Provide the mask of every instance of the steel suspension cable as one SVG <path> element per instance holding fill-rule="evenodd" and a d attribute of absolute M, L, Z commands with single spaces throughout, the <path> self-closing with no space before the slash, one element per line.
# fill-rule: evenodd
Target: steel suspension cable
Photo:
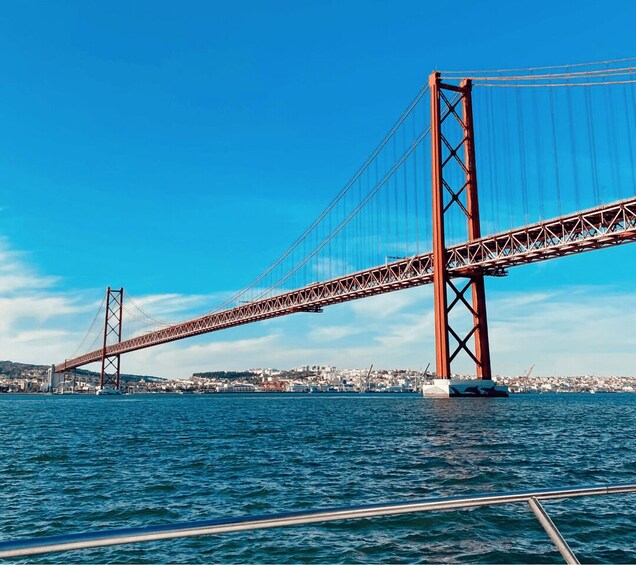
<path fill-rule="evenodd" d="M 410 248 L 409 245 L 409 238 L 410 234 L 409 229 L 409 215 L 408 182 L 408 167 L 405 167 L 403 171 L 403 187 L 404 209 L 404 213 L 400 215 L 404 218 L 404 229 L 405 231 L 403 240 L 405 243 L 405 253 L 408 257 Z M 406 140 L 404 140 L 404 144 L 406 144 Z"/>
<path fill-rule="evenodd" d="M 513 204 L 514 196 L 513 191 L 517 185 L 512 170 L 511 156 L 510 151 L 505 150 L 503 154 L 504 178 L 504 188 L 507 192 L 506 196 L 506 200 L 508 220 L 507 228 L 512 228 L 515 223 L 514 218 L 514 211 Z M 503 147 L 508 148 L 512 147 L 512 142 L 510 129 L 511 125 L 511 121 L 509 118 L 509 105 L 508 98 L 504 96 L 501 110 L 500 117 L 502 121 L 501 128 L 503 135 Z"/>
<path fill-rule="evenodd" d="M 129 323 L 125 324 L 122 329 L 122 335 L 125 329 L 126 339 L 132 337 L 146 333 L 153 330 L 155 326 L 151 326 L 147 320 L 141 317 L 136 314 L 131 310 L 124 305 L 122 305 L 122 310 L 128 316 L 126 317 L 127 323 L 131 318 L 135 321 L 139 323 L 139 327 L 135 328 L 131 328 Z"/>
<path fill-rule="evenodd" d="M 150 326 L 152 322 L 147 318 L 145 316 L 141 316 L 135 312 L 135 310 L 130 309 L 127 305 L 123 304 L 122 306 L 122 310 L 135 320 L 142 323 L 146 326 Z M 152 324 L 153 326 L 157 324 Z"/>
<path fill-rule="evenodd" d="M 591 86 L 600 86 L 626 84 L 632 84 L 636 82 L 636 79 L 628 79 L 630 80 L 612 81 L 584 82 L 545 83 L 539 84 L 523 84 L 514 82 L 509 84 L 503 83 L 499 84 L 495 83 L 486 83 L 474 82 L 475 86 L 480 87 L 505 88 L 552 88 L 569 87 L 573 88 Z"/>
<path fill-rule="evenodd" d="M 96 347 L 99 342 L 103 339 L 103 334 L 100 332 L 98 332 L 93 340 L 91 344 L 87 349 L 87 351 L 93 351 Z"/>
<path fill-rule="evenodd" d="M 636 195 L 636 169 L 634 159 L 634 146 L 632 140 L 635 133 L 632 129 L 632 119 L 636 125 L 636 103 L 632 109 L 631 116 L 630 118 L 630 111 L 628 101 L 628 90 L 626 87 L 623 92 L 625 111 L 624 113 L 627 132 L 627 141 L 632 183 L 632 193 Z M 631 87 L 632 94 L 632 102 L 636 99 L 634 96 L 634 87 L 632 83 Z"/>
<path fill-rule="evenodd" d="M 146 318 L 151 322 L 158 326 L 169 326 L 174 322 L 168 322 L 157 318 L 149 314 L 142 309 L 133 299 L 130 294 L 126 294 L 126 302 L 134 307 L 142 316 Z"/>
<path fill-rule="evenodd" d="M 609 69 L 574 72 L 556 73 L 552 73 L 540 75 L 531 73 L 523 75 L 482 76 L 469 76 L 465 77 L 477 83 L 490 81 L 495 82 L 509 82 L 526 81 L 547 80 L 564 79 L 569 80 L 578 79 L 611 78 L 616 78 L 626 76 L 636 70 L 635 66 L 613 69 Z"/>
<path fill-rule="evenodd" d="M 521 92 L 518 88 L 516 91 L 517 117 L 518 126 L 517 126 L 519 142 L 519 150 L 521 173 L 521 183 L 522 201 L 524 218 L 525 224 L 529 223 L 528 200 L 528 188 L 527 175 L 526 158 L 525 137 L 521 96 Z"/>
<path fill-rule="evenodd" d="M 305 238 L 309 236 L 328 214 L 330 213 L 367 169 L 376 158 L 402 124 L 428 91 L 429 88 L 427 84 L 418 93 L 388 133 L 380 144 L 353 177 L 345 186 L 337 196 L 318 217 L 279 259 L 247 287 L 234 295 L 213 310 L 214 312 L 224 308 L 242 297 L 245 293 L 254 288 L 258 285 L 278 267 L 298 246 L 302 244 Z"/>
<path fill-rule="evenodd" d="M 614 199 L 616 200 L 622 192 L 621 187 L 621 176 L 618 167 L 618 149 L 616 143 L 616 136 L 613 132 L 615 122 L 614 116 L 613 99 L 611 89 L 606 89 L 606 97 L 607 103 L 606 112 L 608 132 L 612 132 L 609 136 L 609 142 L 611 170 L 612 183 L 614 192 Z"/>
<path fill-rule="evenodd" d="M 567 103 L 568 119 L 570 140 L 570 144 L 572 152 L 572 161 L 574 185 L 574 192 L 576 204 L 576 210 L 581 209 L 580 196 L 580 187 L 578 165 L 578 156 L 576 140 L 576 135 L 574 129 L 573 104 L 571 90 L 567 89 Z"/>
<path fill-rule="evenodd" d="M 71 356 L 71 358 L 75 358 L 80 351 L 84 344 L 88 338 L 89 334 L 91 333 L 99 315 L 101 312 L 106 300 L 106 296 L 104 295 L 103 299 L 84 337 L 79 345 L 75 351 Z"/>
<path fill-rule="evenodd" d="M 393 184 L 393 196 L 394 214 L 393 212 L 394 234 L 389 235 L 387 242 L 386 254 L 388 254 L 391 248 L 395 248 L 399 241 L 398 202 L 398 183 L 399 169 L 392 178 Z M 394 138 L 393 149 L 393 161 L 394 163 L 397 157 L 396 143 Z M 395 235 L 395 241 L 391 247 L 390 243 L 392 235 Z"/>
<path fill-rule="evenodd" d="M 601 196 L 599 191 L 598 172 L 596 154 L 596 140 L 593 116 L 591 98 L 591 89 L 585 89 L 585 97 L 586 115 L 588 127 L 588 137 L 590 156 L 590 160 L 592 172 L 592 180 L 594 195 L 594 202 L 596 206 L 601 203 Z"/>
<path fill-rule="evenodd" d="M 549 92 L 551 125 L 553 148 L 553 154 L 555 167 L 556 181 L 557 205 L 558 216 L 562 216 L 561 197 L 560 174 L 559 167 L 558 146 L 556 132 L 556 117 L 554 103 L 553 91 L 551 89 Z"/>
<path fill-rule="evenodd" d="M 430 126 L 416 139 L 399 160 L 395 163 L 391 169 L 377 185 L 372 191 L 368 193 L 336 228 L 299 263 L 295 266 L 279 280 L 274 283 L 271 288 L 277 288 L 286 280 L 315 257 L 336 235 L 342 231 L 345 227 L 368 203 L 387 183 L 392 177 L 395 172 L 406 160 L 423 140 L 430 132 Z M 260 300 L 269 294 L 269 290 L 266 290 L 258 296 L 256 300 Z"/>
<path fill-rule="evenodd" d="M 534 122 L 535 148 L 536 154 L 535 159 L 538 190 L 539 213 L 541 220 L 545 218 L 544 199 L 545 173 L 542 157 L 543 153 L 542 140 L 542 134 L 540 124 L 538 105 L 538 90 L 531 90 L 532 102 L 532 107 Z"/>
<path fill-rule="evenodd" d="M 420 254 L 420 239 L 419 222 L 418 199 L 419 196 L 417 168 L 418 164 L 417 159 L 417 149 L 413 155 L 413 165 L 414 199 L 415 223 L 415 244 L 416 254 Z M 413 114 L 412 121 L 412 131 L 414 136 L 416 130 L 416 116 Z"/>
<path fill-rule="evenodd" d="M 543 70 L 557 69 L 603 65 L 620 63 L 632 61 L 636 61 L 636 57 L 631 57 L 627 58 L 622 58 L 597 62 L 591 62 L 562 65 L 544 66 L 537 67 L 519 68 L 500 69 L 492 70 L 476 70 L 442 71 L 444 75 L 456 75 L 458 74 L 464 77 L 471 74 L 496 73 L 515 72 L 523 71 L 528 72 Z"/>
<path fill-rule="evenodd" d="M 424 218 L 423 226 L 424 232 L 424 249 L 428 250 L 432 249 L 432 229 L 431 225 L 432 219 L 432 200 L 429 196 L 431 191 L 430 188 L 427 190 L 417 191 L 421 198 L 420 210 L 422 210 L 422 214 L 417 216 Z M 420 147 L 422 154 L 420 161 L 421 167 L 422 187 L 430 187 L 425 183 L 430 182 L 432 175 L 431 171 L 430 148 L 423 144 Z M 422 123 L 424 123 L 426 114 L 424 109 L 422 109 L 423 119 Z M 413 155 L 416 155 L 418 150 L 416 149 Z M 430 229 L 426 229 L 428 224 Z"/>
<path fill-rule="evenodd" d="M 492 208 L 492 220 L 495 222 L 498 229 L 501 227 L 501 219 L 500 186 L 496 164 L 495 154 L 496 140 L 494 117 L 495 116 L 494 107 L 494 100 L 491 91 L 487 91 L 487 115 L 485 121 L 487 125 L 488 160 L 489 170 L 492 188 L 492 195 L 490 199 Z"/>

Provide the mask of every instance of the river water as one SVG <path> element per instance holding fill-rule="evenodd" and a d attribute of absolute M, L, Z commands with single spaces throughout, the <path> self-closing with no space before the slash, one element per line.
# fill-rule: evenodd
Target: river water
<path fill-rule="evenodd" d="M 514 395 L 507 399 L 423 399 L 419 395 L 255 394 L 210 395 L 132 395 L 120 397 L 0 395 L 0 540 L 224 517 L 444 496 L 583 485 L 636 482 L 636 394 L 574 394 Z M 104 563 L 246 563 L 410 563 L 414 562 L 561 563 L 560 557 L 526 505 L 517 505 L 392 517 L 130 545 L 30 558 L 27 562 Z M 636 495 L 615 495 L 544 503 L 546 508 L 579 559 L 585 562 L 636 562 Z"/>

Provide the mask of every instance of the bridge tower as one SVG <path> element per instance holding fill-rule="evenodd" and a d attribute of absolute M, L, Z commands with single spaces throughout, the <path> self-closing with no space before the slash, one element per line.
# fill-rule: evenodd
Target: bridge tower
<path fill-rule="evenodd" d="M 121 342 L 122 332 L 123 306 L 123 301 L 124 289 L 115 290 L 107 287 L 106 304 L 103 344 L 101 363 L 100 383 L 98 393 L 102 391 L 106 393 L 114 391 L 120 391 L 120 355 L 106 355 L 108 345 Z"/>
<path fill-rule="evenodd" d="M 465 279 L 450 280 L 447 262 L 446 219 L 467 221 L 467 234 L 469 243 L 481 237 L 477 182 L 472 105 L 472 82 L 466 78 L 458 86 L 442 82 L 439 71 L 429 76 L 429 86 L 431 98 L 431 132 L 432 166 L 434 298 L 436 346 L 436 378 L 432 386 L 424 387 L 424 396 L 507 396 L 506 387 L 496 387 L 492 379 L 488 333 L 484 278 L 484 271 L 475 269 L 465 274 Z M 477 379 L 452 379 L 451 364 L 460 353 L 467 354 L 475 364 Z M 448 317 L 457 318 L 456 313 L 469 318 L 468 330 L 462 324 L 452 327 Z"/>

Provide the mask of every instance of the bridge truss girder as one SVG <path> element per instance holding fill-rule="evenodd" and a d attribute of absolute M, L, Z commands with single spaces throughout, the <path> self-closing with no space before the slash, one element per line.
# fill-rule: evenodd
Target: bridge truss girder
<path fill-rule="evenodd" d="M 446 256 L 447 270 L 451 279 L 479 274 L 492 274 L 513 266 L 531 263 L 636 241 L 636 197 L 626 200 L 488 236 L 448 248 Z M 105 347 L 105 355 L 112 356 L 253 322 L 324 307 L 365 297 L 433 283 L 433 253 L 425 253 L 271 297 L 248 303 L 168 327 Z M 100 361 L 104 352 L 102 348 L 55 365 L 58 372 Z"/>

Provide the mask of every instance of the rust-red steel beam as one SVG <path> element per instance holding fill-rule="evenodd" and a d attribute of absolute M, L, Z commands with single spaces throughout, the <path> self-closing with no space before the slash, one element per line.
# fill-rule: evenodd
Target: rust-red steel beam
<path fill-rule="evenodd" d="M 447 287 L 450 277 L 448 271 L 444 266 L 446 254 L 445 235 L 444 182 L 442 154 L 442 123 L 440 103 L 440 72 L 433 72 L 429 78 L 429 85 L 431 104 L 431 141 L 432 163 L 432 218 L 433 244 L 432 257 L 434 265 L 441 265 L 433 271 L 434 299 L 436 360 L 436 368 L 437 374 L 450 376 L 450 363 L 447 297 Z"/>
<path fill-rule="evenodd" d="M 101 358 L 100 389 L 109 388 L 120 389 L 120 355 L 110 355 L 108 352 L 108 341 L 114 339 L 121 343 L 123 315 L 123 288 L 116 290 L 107 287 L 105 319 L 102 352 Z"/>
<path fill-rule="evenodd" d="M 451 247 L 447 249 L 447 270 L 452 278 L 493 273 L 497 270 L 636 241 L 636 197 L 611 204 L 522 227 Z M 204 316 L 111 345 L 106 348 L 106 355 L 112 356 L 252 322 L 320 308 L 334 304 L 411 287 L 433 283 L 433 270 L 432 253 L 426 253 L 306 287 Z M 56 371 L 60 372 L 101 360 L 104 351 L 99 349 L 56 365 Z"/>
<path fill-rule="evenodd" d="M 478 195 L 474 132 L 472 105 L 472 89 L 470 80 L 465 80 L 459 85 L 462 92 L 462 104 L 465 136 L 464 147 L 465 152 L 464 161 L 467 169 L 466 176 L 466 195 L 468 218 L 468 238 L 470 243 L 481 238 L 481 230 Z M 472 293 L 472 309 L 474 313 L 473 327 L 475 331 L 474 336 L 474 347 L 477 360 L 476 367 L 477 379 L 491 379 L 492 377 L 485 291 L 484 275 L 473 276 L 471 281 Z"/>
<path fill-rule="evenodd" d="M 460 354 L 465 353 L 475 362 L 477 378 L 491 380 L 491 368 L 488 335 L 484 275 L 477 273 L 468 276 L 468 281 L 457 285 L 451 281 L 451 275 L 446 261 L 447 251 L 445 232 L 445 218 L 452 214 L 457 215 L 466 222 L 468 242 L 473 242 L 481 237 L 478 197 L 472 103 L 472 82 L 466 78 L 459 86 L 442 83 L 439 71 L 429 76 L 429 87 L 431 103 L 432 209 L 433 235 L 434 293 L 436 359 L 436 374 L 438 378 L 451 378 L 452 361 Z M 450 319 L 454 310 L 472 317 L 472 326 L 466 333 L 451 326 Z M 447 91 L 454 92 L 457 96 L 448 98 Z M 465 294 L 470 289 L 471 293 L 470 303 Z M 453 168 L 460 175 L 452 175 Z M 452 335 L 454 342 L 452 348 L 450 339 Z"/>

